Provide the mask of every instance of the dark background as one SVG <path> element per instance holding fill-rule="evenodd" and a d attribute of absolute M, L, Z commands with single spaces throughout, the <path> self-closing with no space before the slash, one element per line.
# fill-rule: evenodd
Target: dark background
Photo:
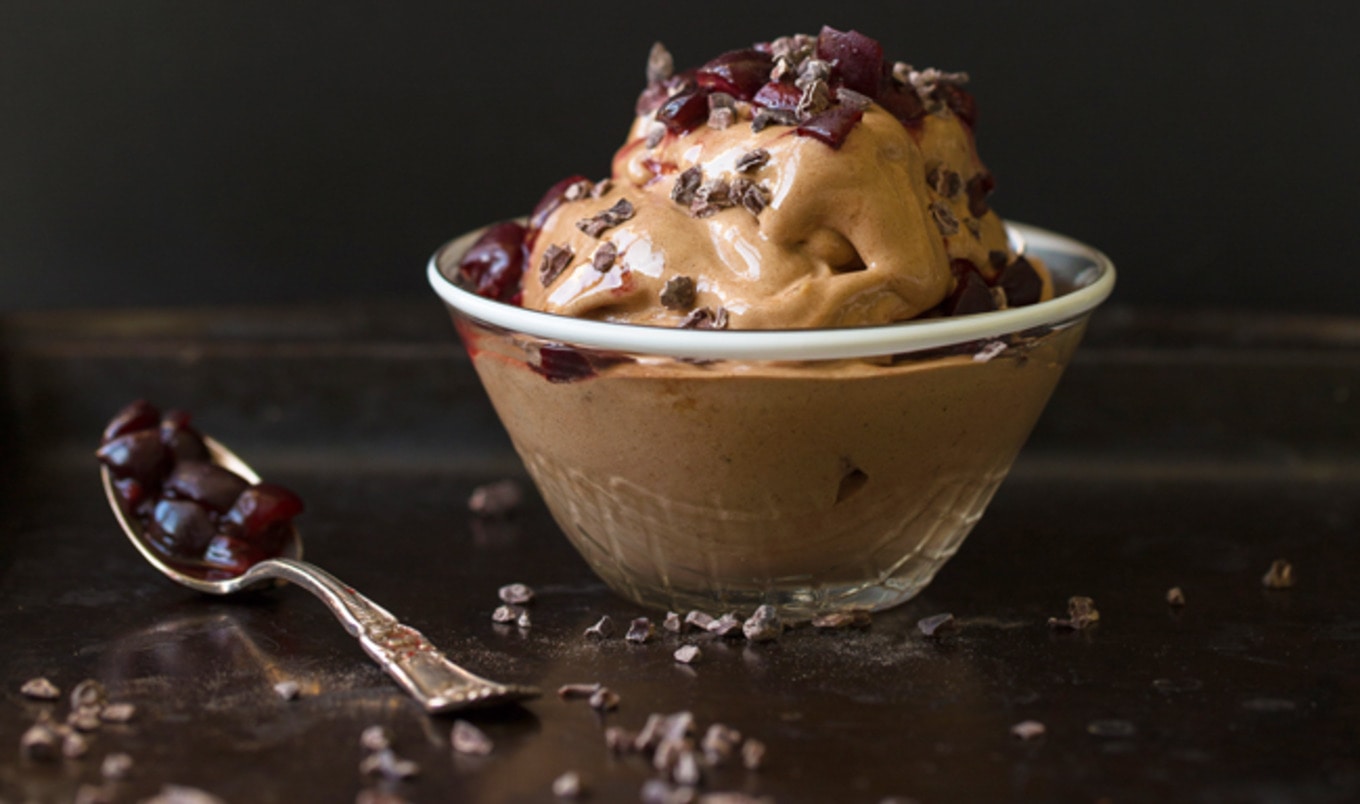
<path fill-rule="evenodd" d="M 937 3 L 831 4 L 787 1 L 780 3 L 556 3 L 0 2 L 0 312 L 71 307 L 247 304 L 426 295 L 424 260 L 444 240 L 491 220 L 525 213 L 547 186 L 571 172 L 602 176 L 628 125 L 649 45 L 662 38 L 684 68 L 756 40 L 830 24 L 876 35 L 892 59 L 971 72 L 981 109 L 980 152 L 1001 183 L 994 204 L 1005 216 L 1064 232 L 1105 249 L 1122 269 L 1116 300 L 1129 305 L 1360 313 L 1360 238 L 1353 223 L 1360 210 L 1359 13 L 1349 3 Z"/>

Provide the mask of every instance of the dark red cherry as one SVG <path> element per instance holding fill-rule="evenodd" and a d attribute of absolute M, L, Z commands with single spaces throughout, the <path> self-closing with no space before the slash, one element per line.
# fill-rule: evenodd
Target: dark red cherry
<path fill-rule="evenodd" d="M 934 94 L 946 103 L 949 108 L 972 129 L 976 129 L 977 113 L 976 102 L 972 94 L 958 84 L 943 82 L 937 85 Z"/>
<path fill-rule="evenodd" d="M 172 454 L 173 461 L 200 461 L 209 459 L 209 453 L 203 438 L 190 424 L 191 417 L 188 413 L 178 410 L 166 411 L 160 422 L 160 438 Z"/>
<path fill-rule="evenodd" d="M 966 272 L 944 304 L 944 314 L 952 316 L 986 312 L 997 309 L 991 290 L 980 274 L 974 270 Z"/>
<path fill-rule="evenodd" d="M 147 498 L 146 489 L 144 485 L 134 478 L 118 478 L 113 481 L 113 486 L 119 498 L 123 501 L 125 510 L 131 512 L 136 512 L 138 508 Z"/>
<path fill-rule="evenodd" d="M 459 264 L 460 271 L 475 286 L 475 290 L 479 295 L 502 301 L 509 301 L 520 288 L 524 255 L 525 228 L 517 222 L 509 221 L 490 226 L 465 254 Z"/>
<path fill-rule="evenodd" d="M 966 190 L 968 198 L 968 205 L 970 214 L 977 218 L 984 216 L 989 210 L 988 198 L 996 188 L 996 178 L 988 171 L 984 170 L 967 179 Z"/>
<path fill-rule="evenodd" d="M 758 106 L 771 109 L 793 111 L 798 105 L 803 92 L 792 83 L 772 81 L 763 85 L 754 95 L 753 102 Z"/>
<path fill-rule="evenodd" d="M 772 57 L 769 53 L 751 49 L 728 51 L 711 60 L 698 70 L 695 76 L 698 86 L 713 92 L 724 92 L 740 100 L 750 101 L 768 79 L 773 65 Z"/>
<path fill-rule="evenodd" d="M 291 491 L 281 486 L 267 483 L 262 483 L 250 487 L 241 493 L 224 520 L 233 537 L 254 541 L 263 537 L 275 526 L 285 525 L 304 510 L 301 499 Z"/>
<path fill-rule="evenodd" d="M 549 188 L 542 197 L 531 214 L 529 221 L 529 231 L 534 232 L 542 228 L 547 219 L 563 201 L 568 188 L 583 181 L 589 181 L 585 177 L 578 175 L 573 175 L 563 179 Z"/>
<path fill-rule="evenodd" d="M 163 493 L 169 497 L 192 500 L 217 513 L 225 512 L 233 506 L 239 496 L 250 485 L 245 479 L 217 465 L 203 461 L 182 461 L 177 463 L 164 484 Z"/>
<path fill-rule="evenodd" d="M 539 364 L 531 367 L 551 382 L 558 383 L 572 382 L 592 377 L 596 373 L 588 357 L 575 347 L 559 344 L 547 344 L 540 347 Z"/>
<path fill-rule="evenodd" d="M 1020 256 L 1002 271 L 995 284 L 1004 290 L 1008 305 L 1014 307 L 1029 305 L 1038 302 L 1042 295 L 1043 283 L 1038 273 L 1024 257 Z"/>
<path fill-rule="evenodd" d="M 155 506 L 150 525 L 150 535 L 154 541 L 172 555 L 182 557 L 199 557 L 214 535 L 216 530 L 206 509 L 194 502 L 187 500 L 162 499 Z"/>
<path fill-rule="evenodd" d="M 706 122 L 708 113 L 708 90 L 701 88 L 694 88 L 676 94 L 663 103 L 657 113 L 657 120 L 663 123 L 671 133 L 682 134 L 689 132 Z"/>
<path fill-rule="evenodd" d="M 914 87 L 898 85 L 894 83 L 889 83 L 883 87 L 877 99 L 878 103 L 905 126 L 914 127 L 924 117 L 926 112 L 925 107 Z"/>
<path fill-rule="evenodd" d="M 102 437 L 101 443 L 106 443 L 120 436 L 137 431 L 155 427 L 161 417 L 159 411 L 146 400 L 138 400 L 129 404 L 115 415 L 107 424 Z"/>
<path fill-rule="evenodd" d="M 114 475 L 120 478 L 134 478 L 148 488 L 158 487 L 170 467 L 170 453 L 161 442 L 158 429 L 147 429 L 124 434 L 109 441 L 96 450 L 96 457 L 107 466 Z"/>
<path fill-rule="evenodd" d="M 816 115 L 798 126 L 795 132 L 800 135 L 813 137 L 825 143 L 834 149 L 839 149 L 851 131 L 863 116 L 863 111 L 842 105 L 832 107 Z"/>
<path fill-rule="evenodd" d="M 242 540 L 228 535 L 219 533 L 210 540 L 202 556 L 203 563 L 209 565 L 208 576 L 233 577 L 241 575 L 256 563 L 279 555 L 280 551 L 276 548 Z"/>
<path fill-rule="evenodd" d="M 840 31 L 825 25 L 818 36 L 816 53 L 818 58 L 832 63 L 841 80 L 842 85 L 872 99 L 877 98 L 883 73 L 883 49 L 877 41 L 855 31 Z"/>

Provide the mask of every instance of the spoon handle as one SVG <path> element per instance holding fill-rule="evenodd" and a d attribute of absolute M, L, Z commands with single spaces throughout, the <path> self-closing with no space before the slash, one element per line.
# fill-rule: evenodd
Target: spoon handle
<path fill-rule="evenodd" d="M 257 563 L 248 573 L 252 584 L 258 579 L 277 578 L 292 582 L 312 593 L 326 604 L 351 635 L 356 637 L 368 655 L 373 659 L 429 712 L 443 712 L 538 696 L 538 690 L 531 687 L 495 683 L 469 672 L 451 662 L 420 632 L 399 622 L 393 615 L 323 569 L 303 561 L 287 558 L 276 558 Z"/>

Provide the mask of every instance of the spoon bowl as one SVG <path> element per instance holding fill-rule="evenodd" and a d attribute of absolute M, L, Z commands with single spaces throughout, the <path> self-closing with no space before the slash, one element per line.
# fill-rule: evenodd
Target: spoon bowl
<path fill-rule="evenodd" d="M 153 546 L 141 522 L 126 511 L 114 487 L 114 478 L 107 466 L 101 466 L 101 479 L 107 500 L 122 530 L 142 556 L 166 577 L 188 588 L 207 594 L 228 595 L 263 584 L 291 581 L 321 599 L 370 657 L 431 713 L 497 705 L 537 697 L 540 691 L 530 686 L 498 683 L 478 676 L 451 662 L 421 633 L 397 620 L 393 615 L 319 567 L 302 560 L 302 535 L 291 523 L 280 556 L 255 562 L 243 574 L 222 577 L 220 569 L 192 559 L 170 559 Z M 246 463 L 219 442 L 203 436 L 211 461 L 255 485 L 261 478 Z"/>

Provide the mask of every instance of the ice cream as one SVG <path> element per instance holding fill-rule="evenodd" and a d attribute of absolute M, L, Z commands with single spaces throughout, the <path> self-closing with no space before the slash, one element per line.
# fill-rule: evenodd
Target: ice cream
<path fill-rule="evenodd" d="M 1003 224 L 987 203 L 995 181 L 977 156 L 973 134 L 976 107 L 963 86 L 966 75 L 885 63 L 879 44 L 861 34 L 825 28 L 818 37 L 794 36 L 723 54 L 696 70 L 675 75 L 664 47 L 654 46 L 638 114 L 606 180 L 596 183 L 574 176 L 551 189 L 531 219 L 526 240 L 521 302 L 527 307 L 553 313 L 626 323 L 744 329 L 835 327 L 887 323 L 929 315 L 968 313 L 1031 303 L 1052 295 L 1046 270 L 1010 249 Z M 475 275 L 480 265 L 472 259 L 464 270 Z"/>
<path fill-rule="evenodd" d="M 1052 270 L 1033 253 L 1018 253 L 987 199 L 994 183 L 973 146 L 976 109 L 960 75 L 885 63 L 876 41 L 826 28 L 818 37 L 793 36 L 720 56 L 696 71 L 675 74 L 664 48 L 653 48 L 636 118 L 606 180 L 566 179 L 553 186 L 525 223 L 500 223 L 437 254 L 431 280 L 445 300 L 491 400 L 556 521 L 596 572 L 618 592 L 657 608 L 751 609 L 769 602 L 795 618 L 844 608 L 884 608 L 910 598 L 932 578 L 972 529 L 1032 428 L 1084 331 L 1085 315 L 1109 288 L 1066 310 L 980 340 L 963 337 L 935 351 L 896 349 L 814 361 L 796 350 L 733 359 L 664 350 L 678 339 L 747 339 L 753 332 L 686 333 L 684 329 L 767 330 L 802 344 L 867 326 L 912 320 L 900 333 L 910 343 L 918 319 L 948 320 L 1078 293 L 1080 271 L 1113 277 L 1097 252 L 1054 248 Z M 596 321 L 593 345 L 535 329 L 558 317 Z M 665 332 L 664 346 L 639 347 L 642 333 Z M 487 308 L 469 291 L 504 302 Z"/>

